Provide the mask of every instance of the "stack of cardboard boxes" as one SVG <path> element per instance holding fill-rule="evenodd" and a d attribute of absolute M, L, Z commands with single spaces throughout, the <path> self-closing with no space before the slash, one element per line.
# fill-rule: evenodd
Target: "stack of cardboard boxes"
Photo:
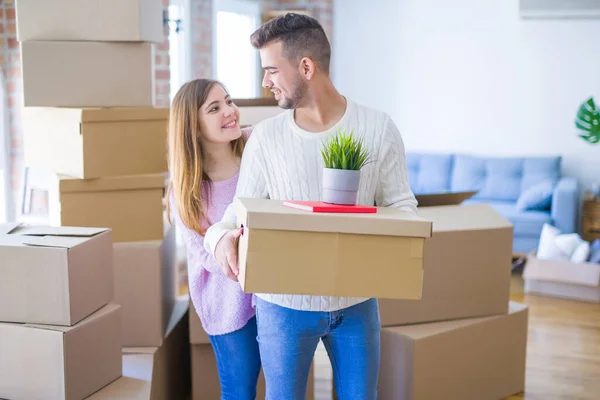
<path fill-rule="evenodd" d="M 26 226 L 14 223 L 0 225 L 0 331 L 0 399 L 84 399 L 121 376 L 122 365 L 121 346 L 121 306 L 113 304 L 113 267 L 111 230 L 105 229 L 70 227 Z"/>
<path fill-rule="evenodd" d="M 115 301 L 123 306 L 123 346 L 161 346 L 164 338 L 170 313 L 175 302 L 175 231 L 165 222 L 163 201 L 167 176 L 166 143 L 169 108 L 153 108 L 154 90 L 153 51 L 155 44 L 164 41 L 161 0 L 92 3 L 67 0 L 52 3 L 35 0 L 24 0 L 17 3 L 17 30 L 23 56 L 24 109 L 22 115 L 26 166 L 49 173 L 49 223 L 56 226 L 107 227 L 112 230 L 115 262 Z"/>
<path fill-rule="evenodd" d="M 271 200 L 239 199 L 237 203 L 238 226 L 245 226 L 240 241 L 240 284 L 249 292 L 379 297 L 381 324 L 381 367 L 378 389 L 380 399 L 406 400 L 451 398 L 470 399 L 499 399 L 524 390 L 528 310 L 525 305 L 509 302 L 513 230 L 512 224 L 486 204 L 434 206 L 431 199 L 420 199 L 432 206 L 420 208 L 419 217 L 413 217 L 395 209 L 379 208 L 375 214 L 341 214 L 304 211 L 286 207 L 284 202 Z"/>
<path fill-rule="evenodd" d="M 83 2 L 70 0 L 53 1 L 23 0 L 16 3 L 17 35 L 21 44 L 24 94 L 23 124 L 25 165 L 49 174 L 49 221 L 51 226 L 106 227 L 112 231 L 112 243 L 103 256 L 111 258 L 111 301 L 119 306 L 119 364 L 123 350 L 124 375 L 134 375 L 142 368 L 153 372 L 146 398 L 173 398 L 164 388 L 177 389 L 173 394 L 190 389 L 177 376 L 189 378 L 188 346 L 187 305 L 176 307 L 176 230 L 165 222 L 164 197 L 167 180 L 166 144 L 169 109 L 154 107 L 154 47 L 164 40 L 161 0 Z M 73 303 L 85 302 L 86 295 L 94 292 L 97 276 L 91 273 L 87 283 L 77 288 L 82 293 Z M 171 368 L 173 357 L 182 355 L 180 369 Z M 175 385 L 159 385 L 155 379 L 179 382 Z M 129 368 L 129 359 L 136 368 Z"/>

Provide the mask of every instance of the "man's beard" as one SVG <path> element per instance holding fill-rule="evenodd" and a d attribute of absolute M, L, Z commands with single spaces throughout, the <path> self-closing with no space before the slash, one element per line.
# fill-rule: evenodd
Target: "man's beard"
<path fill-rule="evenodd" d="M 292 94 L 289 98 L 284 96 L 279 100 L 278 105 L 283 109 L 295 109 L 301 101 L 305 95 L 309 86 L 304 82 L 300 76 L 297 76 L 294 83 L 294 88 Z"/>

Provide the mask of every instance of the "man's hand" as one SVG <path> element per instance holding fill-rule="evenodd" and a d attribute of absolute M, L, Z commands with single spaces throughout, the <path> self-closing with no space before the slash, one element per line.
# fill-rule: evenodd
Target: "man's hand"
<path fill-rule="evenodd" d="M 220 239 L 215 248 L 215 257 L 223 272 L 227 277 L 235 281 L 239 281 L 237 277 L 239 273 L 237 254 L 238 255 L 237 241 L 243 231 L 243 227 L 238 229 L 231 230 Z"/>

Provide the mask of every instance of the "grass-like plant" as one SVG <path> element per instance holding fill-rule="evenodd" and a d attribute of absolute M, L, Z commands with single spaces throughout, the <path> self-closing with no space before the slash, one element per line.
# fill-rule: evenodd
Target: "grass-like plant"
<path fill-rule="evenodd" d="M 348 134 L 345 129 L 339 129 L 336 136 L 331 137 L 324 145 L 321 152 L 326 168 L 346 170 L 360 170 L 363 166 L 369 162 L 369 152 L 362 140 L 357 140 L 352 129 Z"/>

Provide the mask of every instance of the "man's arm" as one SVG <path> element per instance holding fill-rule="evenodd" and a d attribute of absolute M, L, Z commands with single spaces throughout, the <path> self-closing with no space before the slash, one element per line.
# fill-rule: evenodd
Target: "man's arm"
<path fill-rule="evenodd" d="M 263 169 L 264 162 L 258 142 L 257 132 L 256 129 L 249 139 L 244 150 L 241 162 L 240 169 L 236 191 L 234 198 L 268 198 L 268 193 L 266 187 L 266 181 Z M 215 256 L 215 251 L 218 243 L 226 234 L 236 229 L 236 219 L 235 200 L 227 208 L 220 222 L 215 223 L 206 231 L 204 242 L 204 247 L 211 255 Z"/>
<path fill-rule="evenodd" d="M 388 116 L 386 126 L 383 133 L 382 147 L 380 152 L 383 156 L 375 197 L 376 204 L 377 206 L 398 208 L 412 213 L 417 214 L 417 201 L 409 185 L 404 144 L 400 132 L 392 120 Z"/>

